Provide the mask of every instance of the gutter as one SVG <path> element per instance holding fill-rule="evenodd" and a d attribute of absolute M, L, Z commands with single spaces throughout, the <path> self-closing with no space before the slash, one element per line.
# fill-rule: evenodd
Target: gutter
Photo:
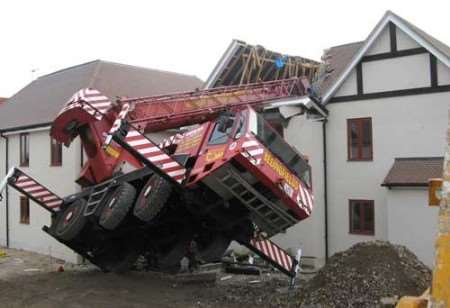
<path fill-rule="evenodd" d="M 6 185 L 5 190 L 5 200 L 6 210 L 5 217 L 6 223 L 5 221 L 6 233 L 6 247 L 9 248 L 10 246 L 9 225 L 9 198 L 8 185 Z M 5 146 L 6 150 L 5 157 L 5 174 L 7 174 L 9 169 L 9 141 L 8 137 L 2 134 L 1 137 L 5 139 Z"/>
<path fill-rule="evenodd" d="M 52 123 L 53 122 L 47 122 L 49 123 L 44 123 L 29 125 L 20 126 L 9 128 L 4 129 L 0 129 L 0 133 L 3 135 L 5 133 L 9 133 L 16 132 L 24 130 L 36 129 L 39 128 L 50 127 Z"/>
<path fill-rule="evenodd" d="M 428 183 L 382 183 L 381 186 L 384 187 L 389 187 L 387 188 L 396 187 L 428 187 Z"/>
<path fill-rule="evenodd" d="M 327 177 L 327 158 L 326 143 L 327 145 L 326 138 L 326 126 L 327 120 L 328 119 L 324 118 L 322 123 L 323 145 L 323 161 L 324 193 L 324 228 L 325 250 L 325 261 L 327 261 L 329 257 L 329 252 L 328 245 L 329 240 L 328 237 L 328 208 Z"/>

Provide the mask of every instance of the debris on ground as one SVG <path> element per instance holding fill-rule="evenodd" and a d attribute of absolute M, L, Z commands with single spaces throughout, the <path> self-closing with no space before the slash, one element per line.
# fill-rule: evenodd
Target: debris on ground
<path fill-rule="evenodd" d="M 405 295 L 420 295 L 429 287 L 431 280 L 431 271 L 411 252 L 406 247 L 378 241 L 356 244 L 347 250 L 333 255 L 328 262 L 302 289 L 298 297 L 298 303 L 302 307 L 320 306 L 329 307 L 371 307 L 380 306 L 382 298 L 393 298 Z"/>

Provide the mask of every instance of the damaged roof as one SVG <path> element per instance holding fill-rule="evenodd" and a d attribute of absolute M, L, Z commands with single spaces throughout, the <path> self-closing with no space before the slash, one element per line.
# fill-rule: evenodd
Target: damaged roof
<path fill-rule="evenodd" d="M 139 67 L 100 60 L 94 61 L 71 67 L 40 77 L 29 84 L 9 99 L 7 104 L 2 105 L 0 113 L 0 131 L 8 131 L 23 128 L 28 128 L 46 125 L 50 124 L 69 98 L 77 91 L 83 88 L 90 87 L 97 89 L 110 98 L 118 96 L 143 96 L 163 94 L 173 92 L 194 90 L 203 86 L 203 82 L 195 76 Z"/>
<path fill-rule="evenodd" d="M 444 157 L 415 157 L 413 158 L 395 158 L 394 163 L 383 182 L 382 186 L 390 187 L 399 186 L 427 186 L 430 178 L 442 178 L 443 170 Z"/>
<path fill-rule="evenodd" d="M 342 73 L 348 64 L 363 44 L 363 42 L 361 41 L 332 47 L 324 51 L 324 55 L 322 57 L 323 64 L 321 66 L 319 70 L 317 78 L 313 84 L 315 92 L 320 97 L 324 95 Z"/>
<path fill-rule="evenodd" d="M 239 40 L 233 40 L 212 72 L 205 83 L 205 88 L 246 84 L 264 81 L 269 81 L 294 77 L 305 76 L 311 81 L 315 75 L 319 67 L 320 63 L 316 61 L 302 57 L 288 55 L 268 50 L 259 45 L 251 45 Z"/>

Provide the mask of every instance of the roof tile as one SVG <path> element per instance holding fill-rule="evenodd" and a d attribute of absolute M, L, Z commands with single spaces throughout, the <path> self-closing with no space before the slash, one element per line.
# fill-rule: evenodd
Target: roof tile
<path fill-rule="evenodd" d="M 396 158 L 393 165 L 384 180 L 382 186 L 428 186 L 428 180 L 432 178 L 441 178 L 443 171 L 443 157 L 416 157 L 412 158 Z"/>

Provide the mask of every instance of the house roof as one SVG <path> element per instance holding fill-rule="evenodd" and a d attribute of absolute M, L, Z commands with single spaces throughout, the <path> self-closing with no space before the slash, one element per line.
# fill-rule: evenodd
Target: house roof
<path fill-rule="evenodd" d="M 326 104 L 331 98 L 348 76 L 360 60 L 373 44 L 385 27 L 391 22 L 404 32 L 419 44 L 426 49 L 444 64 L 448 67 L 450 67 L 450 47 L 443 43 L 433 37 L 409 22 L 388 10 L 369 35 L 365 41 L 364 40 L 346 63 L 338 64 L 343 66 L 339 73 L 334 76 L 330 82 L 326 82 L 326 78 L 318 82 L 325 82 L 325 86 L 326 90 L 322 93 L 322 103 Z M 336 60 L 340 60 L 338 57 Z"/>
<path fill-rule="evenodd" d="M 306 76 L 311 80 L 315 74 L 319 67 L 320 63 L 316 61 L 302 57 L 283 54 L 266 49 L 259 45 L 251 45 L 245 42 L 238 40 L 233 40 L 217 64 L 205 83 L 205 88 L 253 83 L 263 81 L 268 81 L 293 77 Z"/>
<path fill-rule="evenodd" d="M 387 175 L 382 184 L 382 186 L 392 187 L 395 186 L 428 186 L 428 180 L 432 178 L 441 178 L 443 173 L 443 167 L 444 157 L 415 157 L 413 158 L 396 158 L 393 165 Z"/>
<path fill-rule="evenodd" d="M 4 103 L 5 101 L 6 103 L 7 98 L 3 97 L 0 97 L 0 104 Z"/>
<path fill-rule="evenodd" d="M 97 89 L 107 96 L 113 98 L 117 96 L 138 96 L 157 95 L 172 92 L 193 90 L 202 86 L 203 82 L 198 78 L 194 76 L 121 64 L 100 60 L 94 61 L 71 67 L 40 77 L 29 84 L 8 100 L 8 104 L 2 106 L 0 114 L 0 130 L 3 131 L 40 126 L 51 123 L 57 114 L 72 95 L 81 88 L 91 87 Z"/>
<path fill-rule="evenodd" d="M 363 42 L 355 42 L 342 45 L 331 47 L 324 51 L 324 55 L 322 57 L 323 64 L 320 69 L 318 79 L 314 83 L 314 89 L 316 93 L 319 97 L 326 93 L 336 80 L 342 73 L 355 54 L 360 48 L 363 44 Z"/>

